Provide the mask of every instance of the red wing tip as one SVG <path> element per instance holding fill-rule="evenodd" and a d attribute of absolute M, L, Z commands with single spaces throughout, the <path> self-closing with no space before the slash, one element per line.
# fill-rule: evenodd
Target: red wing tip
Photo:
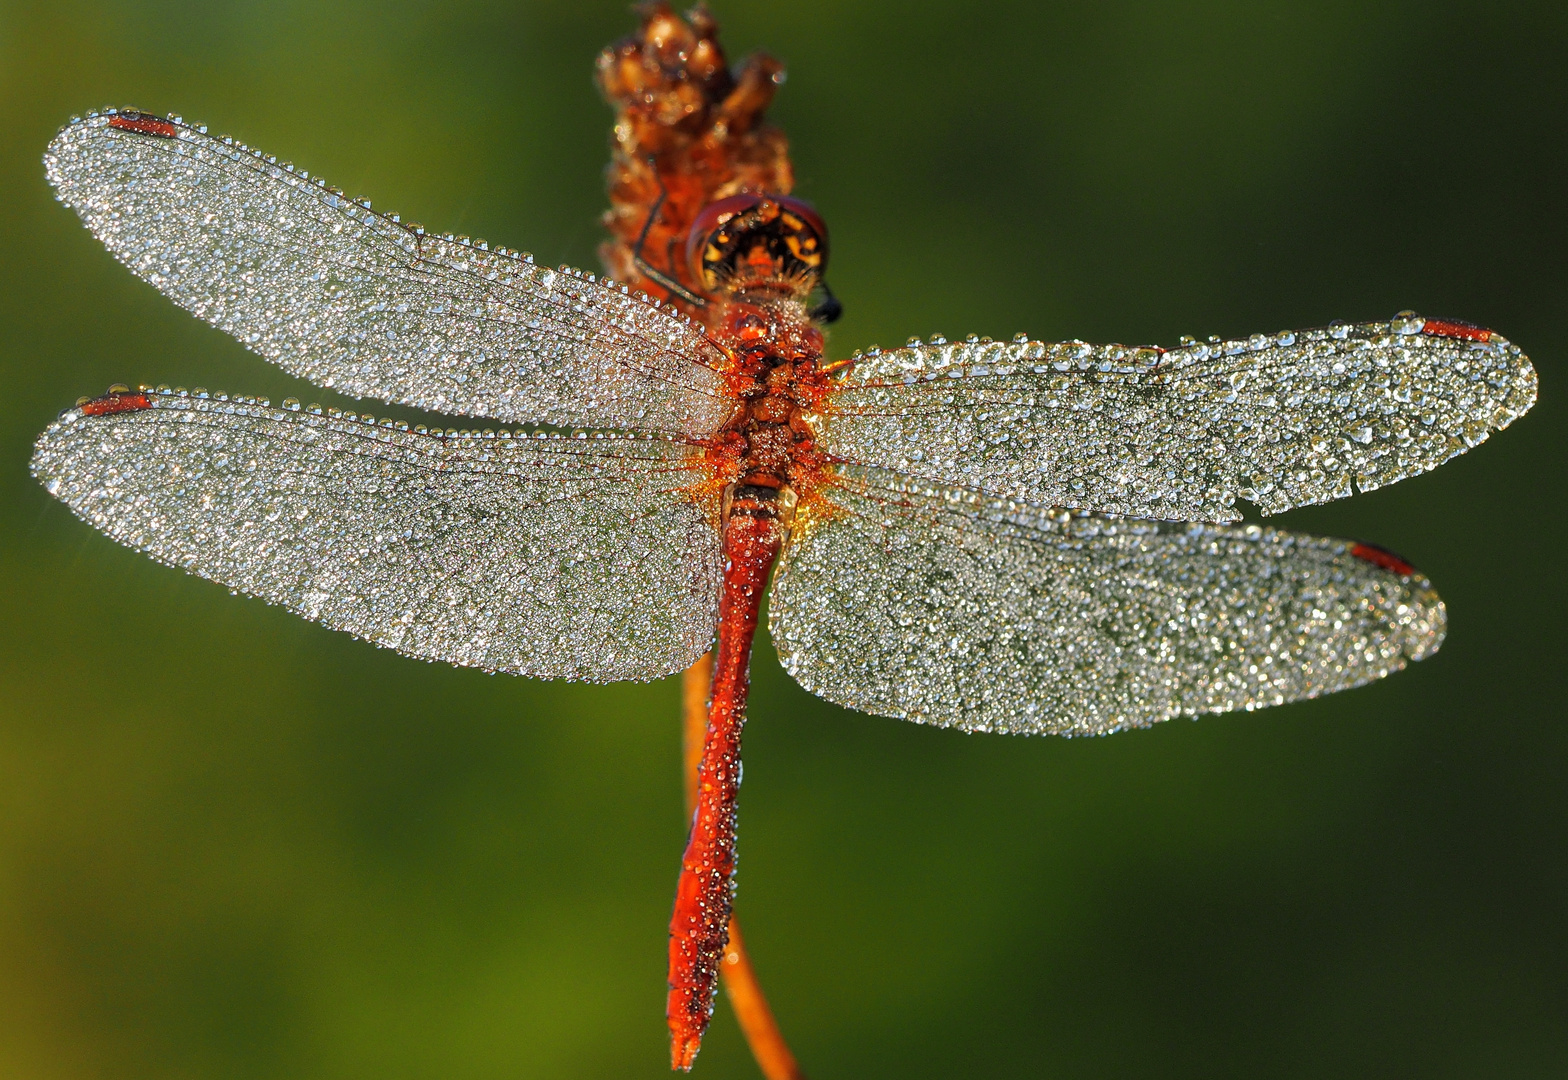
<path fill-rule="evenodd" d="M 1393 553 L 1375 545 L 1356 543 L 1350 548 L 1350 554 L 1355 557 L 1403 577 L 1415 576 L 1418 572 L 1415 568 Z"/>
<path fill-rule="evenodd" d="M 89 400 L 78 405 L 80 412 L 86 416 L 100 416 L 149 409 L 153 407 L 151 399 L 143 392 L 112 392 L 101 397 Z"/>
<path fill-rule="evenodd" d="M 1424 319 L 1421 332 L 1427 335 L 1482 342 L 1490 342 L 1494 336 L 1492 331 L 1475 324 L 1460 320 L 1446 319 Z"/>
<path fill-rule="evenodd" d="M 124 130 L 167 138 L 177 137 L 178 129 L 173 123 L 144 113 L 137 113 L 125 111 L 109 118 L 109 126 Z"/>

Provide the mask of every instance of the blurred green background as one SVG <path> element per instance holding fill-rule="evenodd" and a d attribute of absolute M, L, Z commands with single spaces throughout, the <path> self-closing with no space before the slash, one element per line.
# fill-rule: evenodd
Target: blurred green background
<path fill-rule="evenodd" d="M 1439 656 L 1381 684 L 1310 703 L 1085 741 L 967 736 L 836 710 L 793 686 L 761 643 L 747 747 L 739 911 L 775 1009 L 811 1077 L 1532 1077 L 1568 1075 L 1568 732 L 1565 725 L 1563 355 L 1568 346 L 1568 9 L 1555 2 L 860 2 L 723 0 L 716 7 L 732 57 L 765 47 L 790 65 L 773 117 L 792 135 L 802 192 L 834 229 L 833 285 L 848 307 L 832 352 L 939 331 L 1151 342 L 1386 317 L 1405 306 L 1497 326 L 1536 359 L 1543 402 L 1513 429 L 1430 476 L 1282 519 L 1293 527 L 1378 541 L 1428 571 L 1449 603 L 1451 635 Z M 423 222 L 593 267 L 609 117 L 590 81 L 595 51 L 635 22 L 618 1 L 0 3 L 0 881 L 0 1076 L 23 1078 L 588 1078 L 665 1076 L 664 948 L 681 840 L 677 682 L 581 688 L 410 662 L 145 560 L 80 524 L 27 476 L 31 440 L 64 405 L 115 380 L 318 397 L 174 307 L 115 263 L 47 191 L 39 155 L 70 114 L 109 104 L 182 112 Z M 757 1075 L 725 1003 L 697 1069 L 708 1078 Z"/>

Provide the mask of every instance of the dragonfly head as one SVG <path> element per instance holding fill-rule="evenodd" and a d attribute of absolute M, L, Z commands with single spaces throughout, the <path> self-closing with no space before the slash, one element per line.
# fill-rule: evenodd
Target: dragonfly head
<path fill-rule="evenodd" d="M 709 204 L 696 215 L 688 232 L 687 257 L 692 276 L 708 294 L 728 299 L 750 294 L 804 302 L 816 288 L 826 289 L 823 279 L 828 257 L 828 234 L 823 220 L 807 202 L 787 196 L 740 193 Z M 828 300 L 812 311 L 813 317 L 826 323 L 835 320 L 842 309 L 828 292 Z"/>

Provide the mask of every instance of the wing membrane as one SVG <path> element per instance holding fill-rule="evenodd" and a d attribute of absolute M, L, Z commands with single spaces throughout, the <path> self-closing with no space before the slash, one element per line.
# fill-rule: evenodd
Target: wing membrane
<path fill-rule="evenodd" d="M 894 469 L 944 485 L 959 486 L 1026 503 L 1170 520 L 1237 521 L 1236 498 L 1253 501 L 1265 514 L 1346 496 L 1424 472 L 1477 444 L 1527 411 L 1535 401 L 1536 375 L 1520 350 L 1494 334 L 1450 323 L 1404 318 L 1162 350 L 1024 341 L 943 343 L 880 352 L 860 358 L 847 372 L 819 429 L 821 447 L 845 461 Z"/>
<path fill-rule="evenodd" d="M 120 261 L 178 303 L 296 375 L 339 390 L 436 411 L 519 421 L 699 434 L 712 432 L 727 415 L 715 371 L 723 356 L 695 324 L 634 294 L 575 271 L 551 271 L 517 255 L 422 233 L 256 151 L 184 124 L 123 116 L 92 116 L 62 129 L 45 154 L 47 173 L 59 196 Z"/>
<path fill-rule="evenodd" d="M 1444 634 L 1445 609 L 1426 579 L 1385 569 L 1345 542 L 1263 528 L 1169 523 L 1038 511 L 960 490 L 915 488 L 880 470 L 848 468 L 829 497 L 838 509 L 801 528 L 776 577 L 770 602 L 770 627 L 785 667 L 805 688 L 841 705 L 883 715 L 972 730 L 1096 735 L 1186 715 L 1255 708 L 1330 692 L 1377 679 L 1435 651 Z"/>
<path fill-rule="evenodd" d="M 410 655 L 492 670 L 599 682 L 658 677 L 685 668 L 710 645 L 715 622 L 720 565 L 711 507 L 700 506 L 687 491 L 696 478 L 689 448 L 676 440 L 621 437 L 450 438 L 381 426 L 354 418 L 277 410 L 260 403 L 147 394 L 148 408 L 95 417 L 69 411 L 38 439 L 32 472 L 79 516 L 115 539 L 170 565 L 287 607 L 304 617 Z"/>

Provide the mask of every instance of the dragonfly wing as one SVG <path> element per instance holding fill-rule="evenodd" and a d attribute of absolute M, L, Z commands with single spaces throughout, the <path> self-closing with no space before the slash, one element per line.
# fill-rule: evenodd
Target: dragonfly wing
<path fill-rule="evenodd" d="M 1536 372 L 1519 349 L 1495 334 L 1460 324 L 1411 317 L 1163 350 L 1023 341 L 938 344 L 875 352 L 850 366 L 819 429 L 821 447 L 845 461 L 890 468 L 932 481 L 1038 505 L 1174 520 L 1236 521 L 1238 496 L 1267 513 L 1348 496 L 1424 472 L 1477 444 L 1530 409 L 1536 394 Z"/>
<path fill-rule="evenodd" d="M 58 195 L 116 257 L 179 304 L 296 375 L 345 392 L 442 412 L 526 422 L 707 434 L 728 415 L 716 370 L 724 357 L 696 324 L 639 294 L 570 269 L 549 270 L 518 254 L 424 233 L 261 153 L 190 126 L 129 114 L 92 116 L 65 127 L 50 145 L 44 163 Z"/>
<path fill-rule="evenodd" d="M 420 434 L 355 418 L 280 410 L 257 403 L 146 393 L 120 399 L 137 407 L 96 416 L 72 409 L 40 437 L 31 468 L 48 489 L 99 530 L 162 561 L 405 654 L 491 670 L 592 681 L 656 678 L 684 668 L 710 647 L 715 623 L 721 565 L 711 508 L 688 494 L 697 477 L 690 447 L 670 438 L 540 436 L 509 439 Z"/>
<path fill-rule="evenodd" d="M 805 688 L 839 704 L 872 713 L 979 731 L 1094 734 L 1147 725 L 1176 716 L 1257 708 L 1343 689 L 1385 676 L 1438 649 L 1446 625 L 1443 605 L 1427 581 L 1387 554 L 1358 545 L 1253 526 L 1178 524 L 1032 509 L 968 492 L 908 485 L 882 470 L 850 468 L 826 495 L 836 506 L 799 527 L 773 585 L 769 623 L 784 666 Z"/>

